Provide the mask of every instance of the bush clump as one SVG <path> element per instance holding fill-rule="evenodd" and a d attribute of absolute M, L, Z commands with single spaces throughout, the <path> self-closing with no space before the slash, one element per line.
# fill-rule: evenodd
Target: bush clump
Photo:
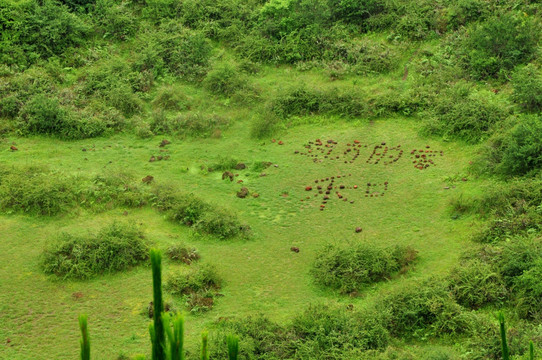
<path fill-rule="evenodd" d="M 0 6 L 0 20 L 3 36 L 0 40 L 0 63 L 19 66 L 27 67 L 41 59 L 47 59 L 54 56 L 59 56 L 69 48 L 83 44 L 91 33 L 91 27 L 80 17 L 69 11 L 68 7 L 55 0 L 46 0 L 41 2 L 26 1 L 22 2 L 1 1 Z"/>
<path fill-rule="evenodd" d="M 234 94 L 245 87 L 247 82 L 243 75 L 231 64 L 225 63 L 226 64 L 221 64 L 209 71 L 203 82 L 206 89 L 213 93 L 218 95 L 229 96 Z"/>
<path fill-rule="evenodd" d="M 226 129 L 230 126 L 230 120 L 222 116 L 214 114 L 209 114 L 198 112 L 191 112 L 180 114 L 174 117 L 169 117 L 162 111 L 154 112 L 150 125 L 150 129 L 155 135 L 164 134 L 169 134 L 184 137 L 188 136 L 197 137 L 207 137 L 214 136 L 216 133 Z"/>
<path fill-rule="evenodd" d="M 464 83 L 456 85 L 435 98 L 435 102 L 425 114 L 428 119 L 425 123 L 424 128 L 424 132 L 449 138 L 461 139 L 469 143 L 477 143 L 489 137 L 497 127 L 497 125 L 507 119 L 510 114 L 510 110 L 506 103 L 502 99 L 496 98 L 494 94 L 488 91 L 471 91 Z"/>
<path fill-rule="evenodd" d="M 221 287 L 222 281 L 215 269 L 209 265 L 204 265 L 200 267 L 179 270 L 169 276 L 165 283 L 165 287 L 171 294 L 183 297 L 186 301 L 187 307 L 193 312 L 201 312 L 211 310 L 214 303 L 214 298 L 217 292 Z"/>
<path fill-rule="evenodd" d="M 81 118 L 74 112 L 60 105 L 59 101 L 54 98 L 50 98 L 44 95 L 36 95 L 29 100 L 22 109 L 19 118 L 19 128 L 24 134 L 47 135 L 56 136 L 65 139 L 79 139 L 95 137 L 102 135 L 106 130 L 106 124 L 96 119 L 85 119 Z"/>
<path fill-rule="evenodd" d="M 473 77 L 477 79 L 485 79 L 493 77 L 505 78 L 515 66 L 526 63 L 534 57 L 539 39 L 538 35 L 539 31 L 532 20 L 521 15 L 507 13 L 489 19 L 473 27 L 466 37 L 462 45 L 465 50 L 466 63 Z"/>
<path fill-rule="evenodd" d="M 506 294 L 506 289 L 500 273 L 494 269 L 491 265 L 476 259 L 472 259 L 461 263 L 460 265 L 453 269 L 449 277 L 449 285 L 454 297 L 460 305 L 473 309 L 477 309 L 487 304 L 500 303 L 504 301 Z"/>
<path fill-rule="evenodd" d="M 181 89 L 171 86 L 162 86 L 159 90 L 152 102 L 153 108 L 174 111 L 179 111 L 188 110 L 190 107 L 190 100 L 187 95 L 183 93 Z"/>
<path fill-rule="evenodd" d="M 519 117 L 508 130 L 495 134 L 489 141 L 477 165 L 481 171 L 485 171 L 506 176 L 514 176 L 533 175 L 542 169 L 542 138 L 540 135 L 542 132 L 542 117 L 534 115 Z"/>
<path fill-rule="evenodd" d="M 16 212 L 22 212 L 32 214 L 52 216 L 65 212 L 77 205 L 77 199 L 74 182 L 60 174 L 50 172 L 42 168 L 30 167 L 20 167 L 16 168 L 0 168 L 0 210 L 7 213 Z"/>
<path fill-rule="evenodd" d="M 220 323 L 222 331 L 216 339 L 211 349 L 211 355 L 216 358 L 221 358 L 226 354 L 227 348 L 223 337 L 230 332 L 234 332 L 240 336 L 240 345 L 244 350 L 247 359 L 268 359 L 272 360 L 285 359 L 359 359 L 367 350 L 381 350 L 386 348 L 390 341 L 390 336 L 388 331 L 385 327 L 386 322 L 385 313 L 379 313 L 373 310 L 358 311 L 348 310 L 344 307 L 325 305 L 312 305 L 307 309 L 296 316 L 290 324 L 279 325 L 262 316 L 237 319 Z"/>
<path fill-rule="evenodd" d="M 177 244 L 179 245 L 174 245 L 169 247 L 166 252 L 167 256 L 173 261 L 182 262 L 188 265 L 199 260 L 200 256 L 196 249 L 194 248 L 187 247 L 181 244 Z"/>
<path fill-rule="evenodd" d="M 369 106 L 366 100 L 366 96 L 358 91 L 353 89 L 349 91 L 340 91 L 336 89 L 323 91 L 309 88 L 304 85 L 292 87 L 283 91 L 270 101 L 269 108 L 278 118 L 283 119 L 293 116 L 303 116 L 319 114 L 328 114 L 341 116 L 351 118 L 356 118 L 370 115 Z"/>
<path fill-rule="evenodd" d="M 235 215 L 224 209 L 212 205 L 191 194 L 180 193 L 172 188 L 163 187 L 154 189 L 153 200 L 153 206 L 159 210 L 165 212 L 168 219 L 191 227 L 198 232 L 212 235 L 222 239 L 230 238 L 239 235 L 248 236 L 250 228 L 246 225 L 242 225 Z"/>
<path fill-rule="evenodd" d="M 542 180 L 536 179 L 531 179 L 511 181 L 504 184 L 496 184 L 487 189 L 483 196 L 467 200 L 457 199 L 452 203 L 456 211 L 462 213 L 468 212 L 477 213 L 490 219 L 485 226 L 474 235 L 474 240 L 483 243 L 499 242 L 505 239 L 519 235 L 539 232 L 542 228 L 542 209 L 540 205 L 542 201 Z"/>
<path fill-rule="evenodd" d="M 512 79 L 513 90 L 512 99 L 522 107 L 525 111 L 533 112 L 542 111 L 542 74 L 538 68 L 533 64 L 529 64 L 526 66 L 519 69 L 513 74 Z"/>
<path fill-rule="evenodd" d="M 311 271 L 317 283 L 337 289 L 343 293 L 350 293 L 357 291 L 370 284 L 388 279 L 400 270 L 406 269 L 417 257 L 417 252 L 410 247 L 403 246 L 383 247 L 376 246 L 373 244 L 362 243 L 353 246 L 341 247 L 330 245 L 324 248 L 317 257 L 314 263 Z"/>
<path fill-rule="evenodd" d="M 457 335 L 468 332 L 471 324 L 471 319 L 455 301 L 447 286 L 446 282 L 440 279 L 431 279 L 418 285 L 400 288 L 382 297 L 377 305 L 380 310 L 389 314 L 388 328 L 391 335 L 416 338 L 424 338 L 429 335 L 434 336 L 441 336 L 447 334 Z"/>
<path fill-rule="evenodd" d="M 87 279 L 100 274 L 122 271 L 146 261 L 148 257 L 148 248 L 144 241 L 143 233 L 133 225 L 115 222 L 103 228 L 98 233 L 84 235 L 62 234 L 59 240 L 52 243 L 43 251 L 41 265 L 44 272 L 64 279 L 69 278 Z"/>

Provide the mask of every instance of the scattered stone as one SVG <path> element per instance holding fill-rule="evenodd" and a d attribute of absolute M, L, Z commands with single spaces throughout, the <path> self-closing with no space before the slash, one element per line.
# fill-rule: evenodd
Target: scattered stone
<path fill-rule="evenodd" d="M 226 180 L 224 179 L 229 178 L 231 182 L 232 180 L 233 182 L 234 174 L 229 171 L 227 171 L 222 174 L 222 180 Z"/>
<path fill-rule="evenodd" d="M 356 227 L 355 232 L 358 233 L 362 232 L 362 228 L 360 227 Z"/>
<path fill-rule="evenodd" d="M 171 142 L 165 139 L 163 139 L 160 144 L 159 147 L 165 147 L 167 145 L 171 144 Z"/>
<path fill-rule="evenodd" d="M 238 163 L 235 167 L 236 170 L 241 170 L 246 169 L 246 165 L 243 163 Z"/>
<path fill-rule="evenodd" d="M 155 156 L 151 156 L 151 159 L 150 157 L 149 162 L 155 162 L 156 160 Z"/>
<path fill-rule="evenodd" d="M 154 179 L 154 177 L 150 175 L 148 175 L 142 179 L 142 182 L 147 184 L 151 183 Z"/>
<path fill-rule="evenodd" d="M 464 182 L 468 181 L 468 179 L 464 177 L 465 178 L 460 179 Z"/>
<path fill-rule="evenodd" d="M 237 193 L 237 197 L 241 198 L 245 198 L 249 195 L 249 191 L 248 188 L 244 187 L 238 192 Z"/>
<path fill-rule="evenodd" d="M 284 144 L 283 141 L 279 141 L 278 144 L 279 145 L 283 145 Z"/>
<path fill-rule="evenodd" d="M 11 145 L 10 148 L 11 151 L 18 151 L 18 148 L 13 145 Z"/>
<path fill-rule="evenodd" d="M 300 252 L 300 249 L 297 247 L 292 247 L 289 249 L 293 252 L 298 253 Z"/>
<path fill-rule="evenodd" d="M 307 191 L 311 191 L 312 189 L 312 187 L 310 186 L 308 186 L 304 189 Z"/>

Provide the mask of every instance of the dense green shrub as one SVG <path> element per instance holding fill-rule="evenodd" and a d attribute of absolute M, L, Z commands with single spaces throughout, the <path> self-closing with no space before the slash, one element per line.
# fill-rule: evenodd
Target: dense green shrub
<path fill-rule="evenodd" d="M 536 66 L 532 64 L 528 64 L 527 66 L 519 69 L 513 74 L 512 83 L 514 91 L 511 98 L 525 110 L 534 112 L 542 110 L 542 74 Z"/>
<path fill-rule="evenodd" d="M 168 278 L 165 285 L 166 289 L 175 295 L 187 295 L 193 293 L 205 293 L 209 291 L 220 289 L 222 281 L 213 267 L 209 265 L 205 265 L 200 267 L 187 269 L 183 268 L 183 269 L 172 274 Z"/>
<path fill-rule="evenodd" d="M 94 118 L 82 118 L 74 111 L 60 105 L 59 101 L 54 98 L 50 98 L 44 95 L 36 95 L 29 100 L 21 110 L 19 120 L 19 128 L 23 134 L 37 134 L 57 136 L 66 139 L 78 139 L 94 137 L 102 135 L 106 130 L 106 124 Z"/>
<path fill-rule="evenodd" d="M 499 326 L 493 314 L 486 316 L 478 314 L 478 320 L 473 330 L 464 343 L 465 351 L 469 359 L 478 360 L 503 360 L 502 347 Z M 535 340 L 536 343 L 540 337 L 540 328 L 521 322 L 512 322 L 507 324 L 506 332 L 507 336 L 508 347 L 513 358 L 522 359 L 527 359 L 529 341 Z"/>
<path fill-rule="evenodd" d="M 81 206 L 95 210 L 108 210 L 115 207 L 141 207 L 147 204 L 148 198 L 148 194 L 144 187 L 138 186 L 131 175 L 123 172 L 108 172 L 94 176 L 82 184 L 78 192 L 78 195 Z"/>
<path fill-rule="evenodd" d="M 318 255 L 314 263 L 311 271 L 315 279 L 319 284 L 337 289 L 344 293 L 350 293 L 361 289 L 366 285 L 388 279 L 398 271 L 405 268 L 416 259 L 417 255 L 416 251 L 409 247 L 402 246 L 380 247 L 373 244 L 362 243 L 345 247 L 339 247 L 331 245 L 324 248 Z"/>
<path fill-rule="evenodd" d="M 516 296 L 516 306 L 518 313 L 522 318 L 539 320 L 542 319 L 542 258 L 538 258 L 529 269 L 525 271 L 514 280 L 513 290 Z"/>
<path fill-rule="evenodd" d="M 188 110 L 190 107 L 190 100 L 188 96 L 182 92 L 182 89 L 171 86 L 162 86 L 158 91 L 152 102 L 153 108 L 166 110 L 177 111 Z"/>
<path fill-rule="evenodd" d="M 453 295 L 459 304 L 472 309 L 477 309 L 487 304 L 498 303 L 502 302 L 505 298 L 506 292 L 501 275 L 490 265 L 478 260 L 475 259 L 463 262 L 458 266 L 453 269 L 449 277 L 449 285 Z"/>
<path fill-rule="evenodd" d="M 320 306 L 312 306 L 293 319 L 292 328 L 296 335 L 301 341 L 297 351 L 299 358 L 329 358 L 333 359 L 356 358 L 365 350 L 386 348 L 390 340 L 390 335 L 386 328 L 387 320 L 387 312 L 369 308 L 359 312 L 352 312 L 342 307 Z"/>
<path fill-rule="evenodd" d="M 241 359 L 248 360 L 253 360 L 265 358 L 270 360 L 294 358 L 295 349 L 294 346 L 296 340 L 295 335 L 291 329 L 273 322 L 267 318 L 261 315 L 256 317 L 250 317 L 223 322 L 219 323 L 219 329 L 218 334 L 213 340 L 211 348 L 211 358 L 227 358 L 227 346 L 225 338 L 228 333 L 234 333 L 239 335 L 240 339 L 240 348 L 243 349 L 241 355 Z"/>
<path fill-rule="evenodd" d="M 208 311 L 212 308 L 214 301 L 213 299 L 216 293 L 221 287 L 222 281 L 215 269 L 209 265 L 202 265 L 204 266 L 187 269 L 180 269 L 170 275 L 166 280 L 165 287 L 171 294 L 183 297 L 186 301 L 186 304 L 192 312 Z"/>
<path fill-rule="evenodd" d="M 132 11 L 127 2 L 119 2 L 112 0 L 96 0 L 93 11 L 93 19 L 96 23 L 99 30 L 104 38 L 111 38 L 119 40 L 125 40 L 129 37 L 134 35 L 138 30 L 138 18 Z"/>
<path fill-rule="evenodd" d="M 60 55 L 69 47 L 81 45 L 90 33 L 90 28 L 81 18 L 70 12 L 68 8 L 53 0 L 45 0 L 41 2 L 31 1 L 16 2 L 6 1 L 0 1 L 0 28 L 3 35 L 0 40 L 0 63 L 25 67 L 34 63 L 39 59 L 46 59 L 52 56 Z"/>
<path fill-rule="evenodd" d="M 383 296 L 379 301 L 379 310 L 389 312 L 390 318 L 388 328 L 391 334 L 398 336 L 417 338 L 424 338 L 429 335 L 440 336 L 447 334 L 457 335 L 468 332 L 473 320 L 455 301 L 448 289 L 445 281 L 438 279 L 431 279 L 415 286 L 403 287 Z"/>
<path fill-rule="evenodd" d="M 504 122 L 510 114 L 510 110 L 505 101 L 488 91 L 471 91 L 467 85 L 460 83 L 437 97 L 429 110 L 424 114 L 427 118 L 424 127 L 426 133 L 438 135 L 449 138 L 458 138 L 470 143 L 476 143 L 490 136 L 500 122 Z"/>
<path fill-rule="evenodd" d="M 365 95 L 354 89 L 349 89 L 349 91 L 334 89 L 324 91 L 308 88 L 304 85 L 297 85 L 283 91 L 270 100 L 270 111 L 282 120 L 291 116 L 305 116 L 315 114 L 331 114 L 351 118 L 361 117 L 369 115 L 369 107 Z"/>
<path fill-rule="evenodd" d="M 221 323 L 222 332 L 215 340 L 211 355 L 221 359 L 226 350 L 225 343 L 223 339 L 225 334 L 233 332 L 240 336 L 243 359 L 267 359 L 271 360 L 282 359 L 360 359 L 366 350 L 380 350 L 385 349 L 390 341 L 390 336 L 385 326 L 386 322 L 385 313 L 378 313 L 373 310 L 359 311 L 352 311 L 340 306 L 313 305 L 292 319 L 292 323 L 285 325 L 279 325 L 262 316 L 237 319 Z"/>
<path fill-rule="evenodd" d="M 500 255 L 497 259 L 497 264 L 499 269 L 508 288 L 513 288 L 518 278 L 536 266 L 542 258 L 542 239 L 532 236 L 528 237 L 516 237 L 511 241 L 504 244 Z"/>
<path fill-rule="evenodd" d="M 217 207 L 210 204 L 191 194 L 182 193 L 172 188 L 166 187 L 158 187 L 154 189 L 153 200 L 153 206 L 159 210 L 165 212 L 168 219 L 194 228 L 197 232 L 209 234 L 222 239 L 233 237 L 239 235 L 248 235 L 249 227 L 240 223 L 236 216 L 223 208 Z"/>
<path fill-rule="evenodd" d="M 375 15 L 385 10 L 385 6 L 384 2 L 373 0 L 329 0 L 331 12 L 331 16 L 334 20 L 342 21 L 346 23 L 351 23 L 362 28 L 362 30 L 366 30 L 368 26 L 366 20 Z"/>
<path fill-rule="evenodd" d="M 160 44 L 161 48 L 160 55 L 165 65 L 170 72 L 189 81 L 200 80 L 207 72 L 212 49 L 209 42 L 202 33 L 182 27 L 175 21 L 161 23 L 159 30 L 154 35 L 154 39 Z"/>
<path fill-rule="evenodd" d="M 55 81 L 49 73 L 41 67 L 34 66 L 26 70 L 4 78 L 0 80 L 0 115 L 12 119 L 17 117 L 27 101 L 34 96 L 42 94 L 49 94 L 56 91 L 56 85 Z"/>
<path fill-rule="evenodd" d="M 458 1 L 449 1 L 447 7 L 441 10 L 437 22 L 437 26 L 440 31 L 452 30 L 456 30 L 462 26 L 464 26 L 471 22 L 484 19 L 490 14 L 490 8 L 488 3 L 482 0 L 460 0 Z"/>
<path fill-rule="evenodd" d="M 175 261 L 179 261 L 189 265 L 193 262 L 200 260 L 200 256 L 196 249 L 187 247 L 182 244 L 171 245 L 167 250 L 166 253 L 171 260 Z"/>
<path fill-rule="evenodd" d="M 491 165 L 496 173 L 500 173 L 506 175 L 523 175 L 537 171 L 542 168 L 542 136 L 542 117 L 538 116 L 524 116 L 519 118 L 515 126 L 501 135 L 494 137 L 491 142 L 493 161 Z"/>
<path fill-rule="evenodd" d="M 538 30 L 533 21 L 522 14 L 515 15 L 507 13 L 496 16 L 475 26 L 470 30 L 462 45 L 465 53 L 466 63 L 473 77 L 477 79 L 485 79 L 491 77 L 498 77 L 505 78 L 515 66 L 526 63 L 534 57 L 539 39 Z"/>
<path fill-rule="evenodd" d="M 222 116 L 215 114 L 210 114 L 199 112 L 193 112 L 183 113 L 173 117 L 169 117 L 162 111 L 156 111 L 153 115 L 150 125 L 150 130 L 155 134 L 170 134 L 180 136 L 206 137 L 213 136 L 228 128 L 230 124 L 230 120 Z"/>
<path fill-rule="evenodd" d="M 179 18 L 181 9 L 181 4 L 179 1 L 171 0 L 145 0 L 145 5 L 142 10 L 143 17 L 149 20 L 155 24 L 159 24 L 162 20 L 163 21 L 167 19 Z"/>
<path fill-rule="evenodd" d="M 226 63 L 227 64 L 220 64 L 209 72 L 203 82 L 204 86 L 211 92 L 219 95 L 230 96 L 242 89 L 246 86 L 246 80 L 238 70 L 236 67 Z"/>
<path fill-rule="evenodd" d="M 15 212 L 23 212 L 33 214 L 46 215 L 50 216 L 65 212 L 77 204 L 77 199 L 74 182 L 61 174 L 52 173 L 44 169 L 31 167 L 24 168 L 19 166 L 18 168 L 0 168 L 0 209 L 4 212 L 8 213 Z"/>
<path fill-rule="evenodd" d="M 542 182 L 537 179 L 511 181 L 505 184 L 495 184 L 485 190 L 484 195 L 471 199 L 458 198 L 451 203 L 455 211 L 461 213 L 474 212 L 490 219 L 474 236 L 474 240 L 482 243 L 495 242 L 509 238 L 515 235 L 536 232 L 541 230 L 542 212 L 540 205 L 542 198 Z"/>
<path fill-rule="evenodd" d="M 41 265 L 45 273 L 52 274 L 62 278 L 76 278 L 85 279 L 101 274 L 122 271 L 139 264 L 148 259 L 148 249 L 144 241 L 142 232 L 133 225 L 115 222 L 101 229 L 98 233 L 85 235 L 62 234 L 60 239 L 50 244 L 43 252 Z"/>

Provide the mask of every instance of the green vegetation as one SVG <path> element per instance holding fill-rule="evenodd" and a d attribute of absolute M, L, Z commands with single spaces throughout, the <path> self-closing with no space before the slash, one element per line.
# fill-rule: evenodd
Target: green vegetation
<path fill-rule="evenodd" d="M 47 247 L 44 251 L 42 257 L 42 268 L 45 273 L 55 275 L 62 278 L 89 278 L 99 274 L 122 271 L 139 264 L 147 259 L 148 249 L 144 241 L 142 232 L 133 225 L 120 223 L 114 223 L 102 229 L 98 233 L 81 236 L 65 233 Z"/>
<path fill-rule="evenodd" d="M 4 254 L 0 275 L 0 359 L 76 358 L 77 352 L 74 318 L 84 311 L 91 318 L 93 356 L 115 359 L 150 358 L 146 314 L 151 314 L 152 359 L 212 358 L 275 359 L 530 359 L 542 344 L 542 177 L 541 1 L 425 0 L 148 0 L 144 1 L 84 0 L 0 0 L 0 253 Z M 81 357 L 88 360 L 90 348 L 86 317 L 80 317 Z M 153 299 L 148 292 L 150 272 L 154 279 Z M 168 269 L 162 294 L 161 265 Z M 150 245 L 152 268 L 144 267 Z"/>
<path fill-rule="evenodd" d="M 409 246 L 397 246 L 386 248 L 376 246 L 378 245 L 367 243 L 362 243 L 357 245 L 340 248 L 333 246 L 328 246 L 321 251 L 313 264 L 312 273 L 316 281 L 321 284 L 327 286 L 337 289 L 344 293 L 351 293 L 355 291 L 361 290 L 363 286 L 388 279 L 398 271 L 405 272 L 407 268 L 417 257 L 417 252 Z"/>

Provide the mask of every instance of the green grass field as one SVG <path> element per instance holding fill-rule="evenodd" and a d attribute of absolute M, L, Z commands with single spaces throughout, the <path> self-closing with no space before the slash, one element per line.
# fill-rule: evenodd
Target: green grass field
<path fill-rule="evenodd" d="M 187 227 L 173 224 L 148 207 L 127 210 L 116 208 L 100 213 L 80 211 L 59 217 L 35 217 L 20 215 L 2 215 L 0 223 L 2 260 L 0 267 L 0 338 L 9 340 L 0 353 L 2 359 L 72 359 L 78 352 L 77 315 L 88 313 L 95 359 L 111 359 L 122 354 L 146 353 L 149 348 L 147 306 L 152 297 L 150 266 L 144 266 L 122 273 L 97 277 L 88 281 L 59 281 L 46 277 L 39 268 L 39 256 L 46 243 L 62 232 L 84 232 L 99 228 L 115 219 L 126 218 L 139 224 L 152 246 L 162 249 L 181 241 L 196 247 L 202 256 L 202 262 L 214 264 L 224 280 L 224 285 L 213 309 L 207 313 L 188 316 L 187 333 L 193 352 L 201 329 L 211 327 L 218 319 L 263 314 L 283 324 L 312 303 L 337 302 L 362 307 L 382 290 L 447 272 L 456 262 L 477 220 L 470 218 L 453 219 L 448 205 L 451 197 L 461 192 L 476 192 L 480 184 L 475 181 L 449 181 L 465 176 L 466 168 L 476 149 L 462 144 L 441 142 L 417 136 L 418 123 L 414 120 L 396 118 L 368 122 L 297 126 L 278 137 L 275 143 L 270 140 L 250 140 L 247 121 L 240 120 L 219 139 L 173 139 L 166 148 L 171 157 L 168 161 L 149 162 L 150 155 L 159 155 L 161 136 L 143 140 L 127 135 L 68 142 L 42 138 L 9 138 L 4 140 L 0 160 L 3 164 L 46 164 L 61 174 L 88 175 L 122 170 L 141 178 L 151 174 L 157 183 L 170 183 L 183 190 L 237 212 L 242 220 L 251 226 L 254 235 L 249 239 L 220 240 L 194 234 Z M 339 295 L 314 284 L 308 270 L 318 250 L 328 243 L 352 244 L 358 242 L 412 245 L 420 254 L 413 271 L 367 289 L 357 298 Z M 339 146 L 358 140 L 362 145 L 359 157 L 353 164 L 329 160 L 319 163 L 293 152 L 315 138 L 336 140 Z M 347 174 L 345 186 L 359 185 L 358 189 L 347 189 L 344 193 L 350 201 L 330 200 L 324 211 L 319 211 L 321 197 L 315 198 L 316 185 L 314 179 Z M 237 171 L 242 184 L 221 179 L 221 172 L 201 170 L 202 165 L 211 166 L 221 156 L 230 156 L 247 164 L 247 169 Z M 389 165 L 365 163 L 374 147 L 382 142 L 405 149 L 404 155 L 398 162 Z M 427 149 L 443 150 L 443 156 L 435 156 L 435 165 L 421 171 L 413 167 L 411 149 Z M 367 182 L 390 183 L 384 197 L 364 197 Z M 250 168 L 260 161 L 272 162 L 264 177 Z M 235 196 L 242 185 L 261 196 L 242 199 Z M 178 265 L 166 261 L 164 266 L 165 276 Z M 169 296 L 166 300 L 182 308 L 180 301 Z M 8 144 L 17 143 L 19 151 L 10 152 Z M 289 250 L 292 245 L 301 248 L 298 254 Z M 357 226 L 364 228 L 358 235 L 354 231 Z M 304 190 L 309 185 L 315 188 L 310 192 Z"/>

